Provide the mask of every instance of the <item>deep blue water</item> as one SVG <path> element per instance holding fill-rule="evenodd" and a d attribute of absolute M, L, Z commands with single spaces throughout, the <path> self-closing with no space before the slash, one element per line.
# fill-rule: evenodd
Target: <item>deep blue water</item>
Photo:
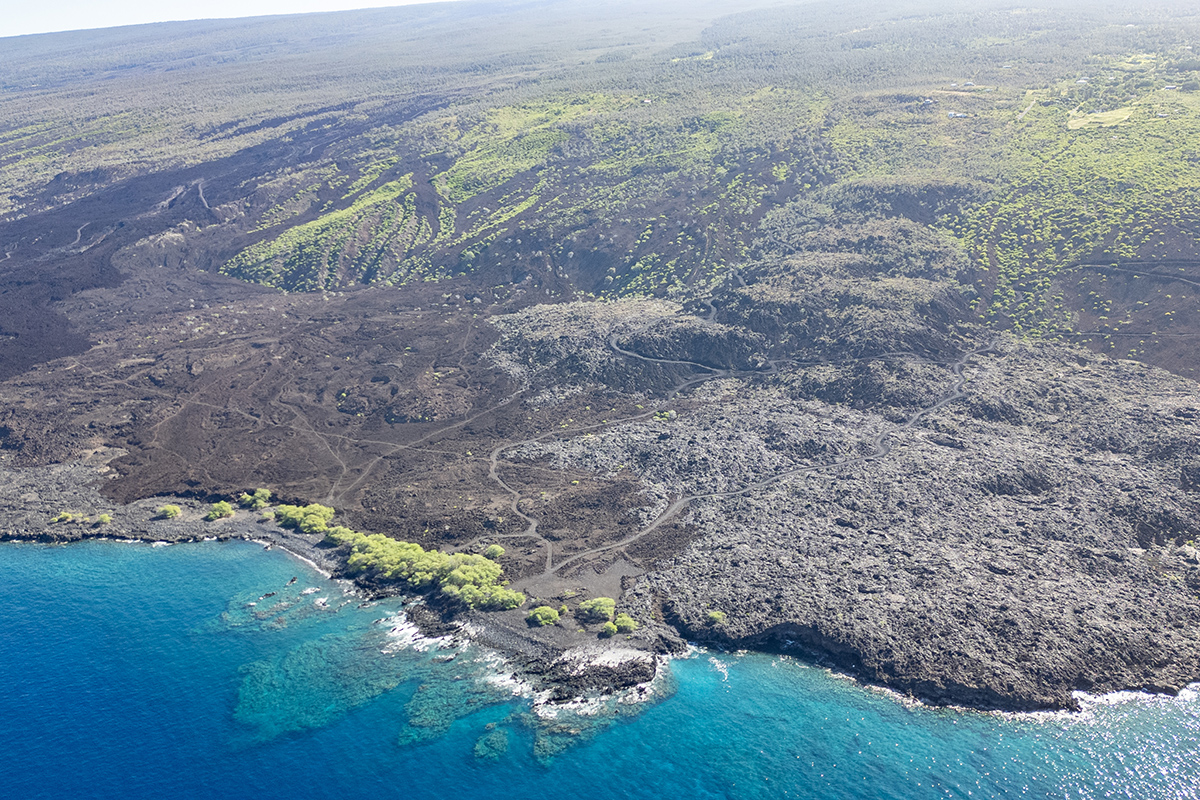
<path fill-rule="evenodd" d="M 478 652 L 411 646 L 395 602 L 366 606 L 288 555 L 246 543 L 212 543 L 166 547 L 96 542 L 61 547 L 0 545 L 0 797 L 9 798 L 565 798 L 802 798 L 1059 797 L 1200 798 L 1200 699 L 1193 690 L 1173 699 L 1132 695 L 1094 704 L 1084 714 L 1013 717 L 912 707 L 791 659 L 704 652 L 674 663 L 660 702 L 636 709 L 620 705 L 618 715 L 565 714 L 557 720 L 536 719 Z"/>

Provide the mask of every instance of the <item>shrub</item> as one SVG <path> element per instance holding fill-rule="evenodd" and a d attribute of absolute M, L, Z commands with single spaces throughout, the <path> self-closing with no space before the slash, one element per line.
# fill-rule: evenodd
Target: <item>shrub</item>
<path fill-rule="evenodd" d="M 234 510 L 231 504 L 226 501 L 219 501 L 212 504 L 209 511 L 205 516 L 205 520 L 211 521 L 234 516 Z"/>
<path fill-rule="evenodd" d="M 245 493 L 241 494 L 238 499 L 239 504 L 249 509 L 257 511 L 262 509 L 269 505 L 271 497 L 271 491 L 261 488 L 255 490 L 253 494 Z"/>
<path fill-rule="evenodd" d="M 615 600 L 605 597 L 599 597 L 594 599 L 581 602 L 578 608 L 577 617 L 586 622 L 598 622 L 611 620 L 615 609 Z"/>
<path fill-rule="evenodd" d="M 727 616 L 725 612 L 717 610 L 713 610 L 708 612 L 706 616 L 707 623 L 710 625 L 718 625 L 722 623 L 726 620 Z"/>
<path fill-rule="evenodd" d="M 305 506 L 283 505 L 278 506 L 276 510 L 276 519 L 281 526 L 289 528 L 297 528 L 305 533 L 324 533 L 328 531 L 330 522 L 335 513 L 334 508 L 315 504 L 310 504 Z"/>
<path fill-rule="evenodd" d="M 54 516 L 50 521 L 52 523 L 69 522 L 74 521 L 75 515 L 70 512 L 63 511 Z"/>
<path fill-rule="evenodd" d="M 177 517 L 181 514 L 181 508 L 177 505 L 168 504 L 163 506 L 158 509 L 157 514 L 160 518 L 167 519 L 173 519 Z"/>
<path fill-rule="evenodd" d="M 530 625 L 540 627 L 556 624 L 559 620 L 559 612 L 548 606 L 540 606 L 535 608 L 527 615 L 526 620 Z"/>
<path fill-rule="evenodd" d="M 96 522 L 97 525 L 103 525 L 111 523 L 112 519 L 111 515 L 105 513 L 98 516 Z"/>
<path fill-rule="evenodd" d="M 622 633 L 630 633 L 638 629 L 639 625 L 629 614 L 621 613 L 616 615 L 615 619 L 613 620 L 616 630 Z"/>
<path fill-rule="evenodd" d="M 599 632 L 599 635 L 603 638 L 608 638 L 614 635 L 618 632 L 618 628 L 613 622 L 609 621 L 604 623 Z"/>
<path fill-rule="evenodd" d="M 497 544 L 493 544 L 486 548 L 483 554 L 488 559 L 494 560 L 504 555 L 505 549 L 501 546 Z"/>

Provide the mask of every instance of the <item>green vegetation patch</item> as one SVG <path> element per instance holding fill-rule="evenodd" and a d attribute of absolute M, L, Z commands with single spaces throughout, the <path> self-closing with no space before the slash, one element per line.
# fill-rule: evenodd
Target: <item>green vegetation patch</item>
<path fill-rule="evenodd" d="M 612 620 L 615 609 L 615 602 L 612 598 L 604 597 L 600 597 L 589 600 L 580 602 L 576 616 L 581 620 L 587 622 L 600 622 Z"/>
<path fill-rule="evenodd" d="M 225 264 L 220 271 L 232 276 L 290 290 L 313 291 L 337 285 L 342 272 L 347 272 L 362 282 L 370 282 L 379 276 L 379 268 L 393 248 L 405 251 L 413 244 L 421 227 L 416 219 L 412 177 L 410 173 L 360 196 L 348 207 L 332 211 L 310 222 L 288 229 L 278 236 L 248 247 Z M 386 260 L 393 264 L 395 257 Z"/>
<path fill-rule="evenodd" d="M 1127 83 L 1119 93 L 1093 91 L 1090 84 L 1080 84 L 1036 96 L 1027 116 L 1002 152 L 1007 171 L 1003 185 L 986 201 L 950 221 L 977 267 L 988 273 L 993 292 L 985 311 L 992 320 L 1009 323 L 1016 331 L 1049 336 L 1071 328 L 1074 309 L 1064 308 L 1055 290 L 1055 280 L 1064 269 L 1094 261 L 1102 263 L 1184 257 L 1179 241 L 1200 241 L 1200 229 L 1195 225 L 1200 176 L 1195 167 L 1195 142 L 1200 140 L 1200 102 L 1181 92 L 1148 91 L 1147 84 L 1163 80 L 1150 72 L 1142 82 Z M 1075 109 L 1096 109 L 1081 117 Z M 1103 69 L 1096 82 L 1107 84 Z"/>
<path fill-rule="evenodd" d="M 232 505 L 226 501 L 219 501 L 212 504 L 209 511 L 205 516 L 205 520 L 210 521 L 232 517 L 235 513 Z"/>
<path fill-rule="evenodd" d="M 238 497 L 239 504 L 252 510 L 259 511 L 269 505 L 272 496 L 270 491 L 265 489 L 259 488 L 252 493 L 244 493 Z"/>
<path fill-rule="evenodd" d="M 305 506 L 287 505 L 279 505 L 275 511 L 275 519 L 281 527 L 298 529 L 305 533 L 323 533 L 329 530 L 329 524 L 335 513 L 334 508 L 313 503 Z"/>
<path fill-rule="evenodd" d="M 1109 111 L 1092 113 L 1083 115 L 1073 113 L 1067 124 L 1068 130 L 1076 130 L 1093 125 L 1099 127 L 1111 127 L 1127 121 L 1135 110 L 1131 105 Z"/>
<path fill-rule="evenodd" d="M 640 627 L 638 623 L 627 613 L 618 613 L 613 621 L 616 631 L 623 633 L 631 633 Z"/>
<path fill-rule="evenodd" d="M 418 590 L 438 590 L 445 597 L 460 601 L 472 609 L 503 610 L 517 608 L 525 602 L 524 594 L 506 589 L 500 579 L 503 570 L 500 565 L 482 555 L 468 554 L 448 554 L 433 550 L 426 550 L 417 544 L 399 541 L 380 534 L 362 534 L 340 526 L 328 530 L 326 541 L 339 545 L 349 545 L 353 551 L 347 562 L 350 571 L 357 574 L 368 573 L 382 580 L 401 581 Z"/>
<path fill-rule="evenodd" d="M 454 144 L 464 154 L 436 181 L 444 195 L 452 204 L 459 204 L 483 192 L 500 186 L 521 173 L 533 170 L 547 163 L 554 149 L 570 139 L 567 124 L 627 106 L 634 102 L 632 98 L 589 94 L 549 99 L 534 103 L 506 106 L 489 111 L 479 123 L 464 127 Z M 455 120 L 455 126 L 449 129 L 457 131 L 459 120 Z"/>
<path fill-rule="evenodd" d="M 540 606 L 530 611 L 526 618 L 527 621 L 531 626 L 542 627 L 555 624 L 559 621 L 560 616 L 558 611 L 551 607 L 547 606 Z"/>

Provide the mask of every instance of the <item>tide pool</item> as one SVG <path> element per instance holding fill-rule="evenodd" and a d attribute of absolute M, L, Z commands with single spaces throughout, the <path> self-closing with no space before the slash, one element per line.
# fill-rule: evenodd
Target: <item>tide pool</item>
<path fill-rule="evenodd" d="M 367 604 L 288 554 L 243 542 L 156 546 L 93 541 L 65 547 L 0 544 L 0 569 L 5 589 L 0 607 L 0 796 L 7 798 L 342 798 L 670 798 L 803 798 L 1056 797 L 1200 798 L 1200 697 L 1190 689 L 1177 698 L 1120 695 L 1089 702 L 1085 713 L 1008 716 L 916 707 L 790 658 L 705 652 L 673 662 L 655 703 L 637 707 L 615 703 L 538 717 L 491 654 L 416 638 L 396 601 Z"/>

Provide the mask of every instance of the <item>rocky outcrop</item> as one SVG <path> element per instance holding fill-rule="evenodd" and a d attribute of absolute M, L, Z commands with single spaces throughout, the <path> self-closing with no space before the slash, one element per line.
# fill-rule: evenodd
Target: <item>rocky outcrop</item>
<path fill-rule="evenodd" d="M 969 387 L 974 402 L 946 405 L 917 427 L 893 431 L 894 448 L 886 457 L 808 472 L 753 492 L 692 503 L 690 522 L 705 532 L 669 566 L 647 577 L 634 594 L 668 599 L 668 617 L 690 637 L 727 645 L 799 649 L 876 682 L 941 702 L 1014 709 L 1073 708 L 1073 690 L 1104 691 L 1138 688 L 1169 692 L 1200 678 L 1200 566 L 1193 546 L 1200 503 L 1178 486 L 1181 465 L 1193 457 L 1200 435 L 1190 412 L 1200 400 L 1189 382 L 1134 363 L 1091 360 L 1081 365 L 1067 348 L 1009 344 L 1001 357 L 980 357 Z M 681 468 L 659 478 L 673 488 L 717 480 L 706 464 L 663 461 Z M 777 453 L 756 442 L 748 413 L 738 445 L 747 464 L 773 464 Z M 1009 404 L 1016 421 L 984 413 L 989 402 Z M 739 390 L 748 405 L 768 390 L 744 385 Z M 878 430 L 868 415 L 857 426 Z M 683 425 L 711 429 L 702 418 Z M 746 469 L 738 481 L 755 480 Z"/>
<path fill-rule="evenodd" d="M 1181 470 L 1195 458 L 1200 431 L 1193 413 L 1200 403 L 1192 383 L 1138 364 L 1085 356 L 1069 347 L 1007 343 L 967 366 L 966 396 L 913 420 L 909 407 L 852 409 L 798 396 L 807 382 L 769 378 L 726 380 L 719 391 L 694 392 L 689 407 L 668 423 L 632 424 L 592 438 L 541 446 L 542 454 L 562 464 L 603 470 L 631 464 L 657 498 L 692 497 L 682 521 L 698 531 L 685 551 L 639 581 L 627 598 L 647 611 L 664 602 L 667 618 L 689 637 L 730 647 L 793 648 L 877 682 L 936 701 L 1012 709 L 1071 708 L 1074 690 L 1150 689 L 1169 692 L 1200 678 L 1200 569 L 1193 546 L 1200 501 L 1180 487 Z M 648 507 L 647 521 L 666 506 Z"/>

